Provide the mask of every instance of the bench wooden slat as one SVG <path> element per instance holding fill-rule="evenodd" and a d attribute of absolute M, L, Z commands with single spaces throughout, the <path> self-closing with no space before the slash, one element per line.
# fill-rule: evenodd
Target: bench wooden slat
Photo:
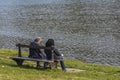
<path fill-rule="evenodd" d="M 19 47 L 28 48 L 33 48 L 46 49 L 53 49 L 51 48 L 46 47 L 42 46 L 32 46 L 28 45 L 18 44 L 15 46 Z"/>
<path fill-rule="evenodd" d="M 48 63 L 54 62 L 54 61 L 43 59 L 38 59 L 25 57 L 19 57 L 15 56 L 13 57 L 9 57 L 12 59 L 19 59 L 24 60 L 35 61 L 46 62 L 50 62 Z"/>

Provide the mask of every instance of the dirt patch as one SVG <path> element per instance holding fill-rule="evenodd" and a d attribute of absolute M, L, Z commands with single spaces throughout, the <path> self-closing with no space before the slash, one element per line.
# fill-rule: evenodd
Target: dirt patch
<path fill-rule="evenodd" d="M 82 72 L 86 70 L 82 70 L 73 68 L 67 68 L 67 72 Z"/>
<path fill-rule="evenodd" d="M 68 68 L 66 69 L 67 71 L 66 72 L 74 73 L 81 72 L 85 71 L 86 70 L 82 70 L 73 68 Z M 60 67 L 57 69 L 62 69 Z"/>

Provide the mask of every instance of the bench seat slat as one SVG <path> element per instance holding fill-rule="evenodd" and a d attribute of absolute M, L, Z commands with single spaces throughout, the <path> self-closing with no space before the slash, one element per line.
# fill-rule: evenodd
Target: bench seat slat
<path fill-rule="evenodd" d="M 43 59 L 38 59 L 26 57 L 19 57 L 15 56 L 13 57 L 9 57 L 12 59 L 19 59 L 24 60 L 35 61 L 46 62 L 50 62 L 50 63 L 55 61 Z"/>

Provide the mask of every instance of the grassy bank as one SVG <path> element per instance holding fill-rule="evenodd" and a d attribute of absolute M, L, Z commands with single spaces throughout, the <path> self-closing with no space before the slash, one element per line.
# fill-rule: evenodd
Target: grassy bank
<path fill-rule="evenodd" d="M 23 67 L 18 67 L 15 62 L 8 58 L 11 56 L 13 56 L 17 54 L 17 51 L 13 50 L 0 49 L 0 80 L 120 80 L 120 67 L 109 66 L 101 65 L 92 64 L 84 63 L 80 61 L 76 60 L 65 60 L 65 65 L 66 63 L 67 67 L 79 69 L 84 70 L 86 71 L 74 73 L 67 72 L 63 72 L 62 70 L 57 69 L 49 70 L 50 69 L 46 70 L 45 70 L 41 68 L 42 69 L 37 69 L 34 67 L 35 63 L 33 62 L 27 62 L 27 61 L 25 62 Z M 24 53 L 25 55 L 25 52 Z"/>

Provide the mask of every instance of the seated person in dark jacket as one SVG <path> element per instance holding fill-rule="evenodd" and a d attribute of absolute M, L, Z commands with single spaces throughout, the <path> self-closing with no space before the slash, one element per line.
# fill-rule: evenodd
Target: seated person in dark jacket
<path fill-rule="evenodd" d="M 29 51 L 29 58 L 32 58 L 41 59 L 45 58 L 44 53 L 41 51 L 42 50 L 37 48 L 37 49 L 34 48 L 30 48 Z M 37 37 L 34 41 L 29 44 L 32 46 L 41 46 L 42 39 L 39 37 Z M 37 63 L 37 67 L 41 66 L 40 65 L 38 61 Z"/>
<path fill-rule="evenodd" d="M 63 58 L 62 59 L 62 55 L 55 47 L 54 51 L 55 55 L 54 56 L 55 60 L 60 59 L 61 59 L 60 63 L 62 68 L 62 70 L 66 71 L 66 69 Z M 52 58 L 52 51 L 47 49 L 45 51 L 44 49 L 46 56 L 46 58 L 49 60 L 53 59 Z M 46 47 L 54 47 L 54 40 L 53 39 L 49 39 L 46 43 Z"/>

